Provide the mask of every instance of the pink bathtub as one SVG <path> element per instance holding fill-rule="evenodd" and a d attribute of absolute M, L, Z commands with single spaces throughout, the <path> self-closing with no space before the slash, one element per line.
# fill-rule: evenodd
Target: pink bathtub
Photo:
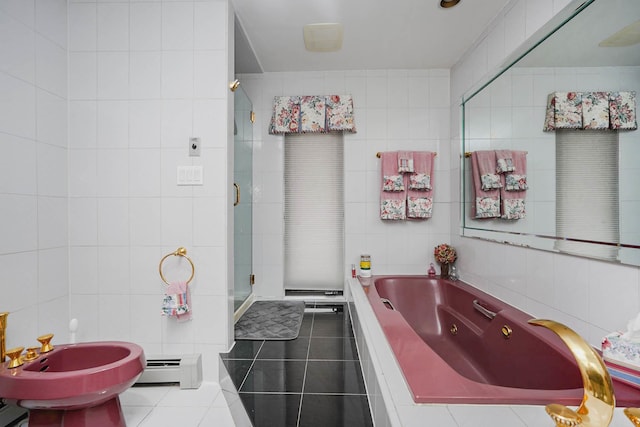
<path fill-rule="evenodd" d="M 454 282 L 422 276 L 375 276 L 367 280 L 371 285 L 364 288 L 369 300 L 399 364 L 416 403 L 549 404 L 579 405 L 583 396 L 582 380 L 572 355 L 556 335 L 547 329 L 527 324 L 531 316 L 460 281 Z M 614 381 L 617 404 L 621 406 L 640 406 L 640 391 Z"/>

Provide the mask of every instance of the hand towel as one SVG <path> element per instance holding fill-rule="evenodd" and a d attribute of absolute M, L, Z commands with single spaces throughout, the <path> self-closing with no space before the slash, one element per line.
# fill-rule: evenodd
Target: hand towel
<path fill-rule="evenodd" d="M 515 173 L 503 175 L 504 185 L 500 194 L 502 202 L 502 214 L 501 218 L 511 220 L 522 219 L 526 217 L 525 202 L 526 191 L 528 187 L 526 179 L 526 173 L 527 169 L 526 160 L 527 151 L 513 151 L 512 153 L 515 169 Z"/>
<path fill-rule="evenodd" d="M 512 155 L 510 150 L 496 150 L 496 173 L 501 174 L 514 171 L 514 167 L 513 162 Z"/>
<path fill-rule="evenodd" d="M 414 173 L 414 161 L 412 152 L 402 151 L 398 151 L 398 173 Z"/>
<path fill-rule="evenodd" d="M 432 217 L 433 197 L 433 168 L 435 153 L 428 151 L 412 152 L 412 155 L 415 172 L 410 174 L 408 178 L 407 203 L 407 218 L 423 219 Z"/>
<path fill-rule="evenodd" d="M 484 190 L 482 185 L 481 172 L 479 164 L 479 157 L 487 157 L 495 159 L 495 152 L 481 152 L 476 151 L 471 153 L 472 196 L 471 211 L 471 216 L 478 219 L 485 218 L 500 218 L 500 189 L 494 189 Z"/>
<path fill-rule="evenodd" d="M 190 290 L 188 284 L 185 282 L 173 282 L 166 288 L 162 306 L 162 314 L 166 316 L 176 317 L 178 322 L 190 320 L 192 316 Z"/>
<path fill-rule="evenodd" d="M 380 197 L 380 218 L 384 220 L 404 220 L 406 217 L 406 193 L 403 175 L 398 173 L 398 152 L 383 152 L 381 155 L 381 179 L 382 183 Z"/>
<path fill-rule="evenodd" d="M 500 176 L 495 172 L 497 163 L 495 151 L 476 151 L 475 160 L 482 190 L 487 191 L 498 189 L 502 187 Z"/>

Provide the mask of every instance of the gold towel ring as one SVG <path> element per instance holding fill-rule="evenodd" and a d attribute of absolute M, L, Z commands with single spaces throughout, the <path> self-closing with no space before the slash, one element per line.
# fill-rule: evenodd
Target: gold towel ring
<path fill-rule="evenodd" d="M 190 263 L 192 270 L 191 276 L 189 278 L 186 282 L 188 285 L 192 280 L 195 273 L 195 268 L 193 263 L 191 259 L 187 255 L 187 250 L 183 247 L 179 247 L 177 250 L 164 256 L 161 260 L 159 264 L 159 273 L 162 280 L 165 284 L 170 285 L 163 274 L 162 269 L 162 265 L 166 258 L 170 256 L 182 256 Z"/>

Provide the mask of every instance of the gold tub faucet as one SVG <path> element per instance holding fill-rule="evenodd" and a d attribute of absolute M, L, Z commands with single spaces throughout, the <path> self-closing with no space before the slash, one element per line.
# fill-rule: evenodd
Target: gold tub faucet
<path fill-rule="evenodd" d="M 6 354 L 6 326 L 7 322 L 8 312 L 1 312 L 0 315 L 0 363 L 4 363 Z"/>
<path fill-rule="evenodd" d="M 546 406 L 546 411 L 556 423 L 557 426 L 606 427 L 610 425 L 615 407 L 615 399 L 611 377 L 602 359 L 594 349 L 588 344 L 575 332 L 566 326 L 551 320 L 533 319 L 528 322 L 534 325 L 546 327 L 555 333 L 567 346 L 575 358 L 583 380 L 584 396 L 580 405 L 576 411 L 559 404 L 551 404 Z"/>

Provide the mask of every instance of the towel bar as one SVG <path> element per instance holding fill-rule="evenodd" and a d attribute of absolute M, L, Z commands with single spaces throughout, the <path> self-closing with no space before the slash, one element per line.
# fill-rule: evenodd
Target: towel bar
<path fill-rule="evenodd" d="M 381 158 L 381 153 L 379 152 L 377 152 L 376 155 L 377 158 Z M 435 156 L 437 156 L 437 153 L 434 153 Z"/>
<path fill-rule="evenodd" d="M 464 157 L 466 158 L 470 158 L 472 154 L 472 152 L 464 152 Z M 529 153 L 525 151 L 526 155 L 527 154 Z"/>
<path fill-rule="evenodd" d="M 186 282 L 188 285 L 192 280 L 195 273 L 195 269 L 194 264 L 191 259 L 187 255 L 187 250 L 183 247 L 179 247 L 177 250 L 164 256 L 160 261 L 159 266 L 159 273 L 161 278 L 164 283 L 168 285 L 170 284 L 166 279 L 162 271 L 162 265 L 165 260 L 170 256 L 181 256 L 185 258 L 190 264 L 192 270 L 191 275 Z"/>

